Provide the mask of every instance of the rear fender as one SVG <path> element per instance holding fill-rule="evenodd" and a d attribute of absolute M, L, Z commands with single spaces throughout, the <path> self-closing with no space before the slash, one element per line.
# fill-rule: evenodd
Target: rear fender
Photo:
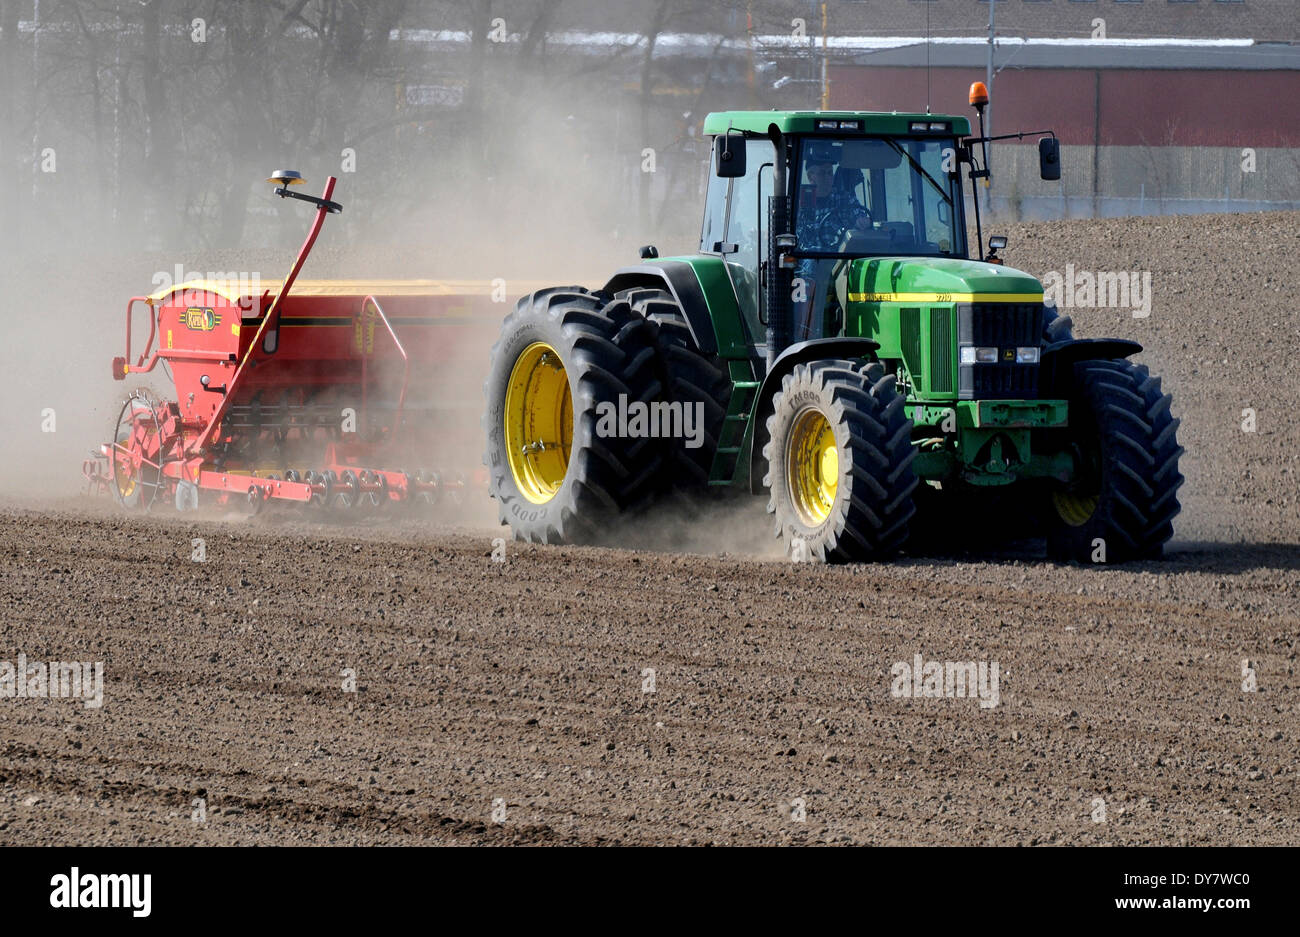
<path fill-rule="evenodd" d="M 707 301 L 698 277 L 690 264 L 682 261 L 666 260 L 653 263 L 619 268 L 603 289 L 610 293 L 638 287 L 666 289 L 673 297 L 683 312 L 697 348 L 703 353 L 717 355 L 718 345 L 713 324 L 709 316 Z"/>

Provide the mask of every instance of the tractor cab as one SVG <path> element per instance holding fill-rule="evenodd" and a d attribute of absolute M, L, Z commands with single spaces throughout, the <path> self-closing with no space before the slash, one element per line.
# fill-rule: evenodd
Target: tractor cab
<path fill-rule="evenodd" d="M 769 318 L 763 286 L 773 265 L 768 208 L 771 195 L 782 194 L 788 205 L 788 229 L 795 236 L 786 260 L 792 271 L 790 342 L 844 335 L 851 260 L 875 257 L 967 258 L 966 225 L 958 168 L 962 137 L 971 130 L 965 118 L 919 115 L 807 112 L 731 112 L 710 115 L 704 133 L 714 135 L 714 171 L 710 176 L 699 252 L 722 258 L 755 347 L 764 341 Z M 774 191 L 780 175 L 782 192 Z"/>

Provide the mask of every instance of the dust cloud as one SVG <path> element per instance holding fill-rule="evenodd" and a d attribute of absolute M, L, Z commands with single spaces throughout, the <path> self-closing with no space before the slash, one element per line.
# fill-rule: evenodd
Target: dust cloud
<path fill-rule="evenodd" d="M 403 136 L 403 181 L 397 189 L 367 174 L 366 150 L 361 147 L 353 174 L 329 166 L 324 154 L 282 144 L 271 162 L 239 158 L 231 174 L 246 179 L 247 217 L 241 242 L 260 246 L 202 245 L 217 235 L 215 218 L 207 231 L 189 231 L 176 248 L 134 250 L 113 221 L 91 211 L 78 220 L 77 244 L 67 243 L 68 218 L 28 227 L 21 251 L 5 260 L 2 320 L 7 332 L 1 360 L 10 385 L 0 446 L 0 488 L 10 497 L 37 501 L 75 497 L 82 489 L 81 462 L 108 439 L 128 390 L 146 385 L 164 399 L 175 399 L 174 387 L 162 366 L 119 383 L 111 379 L 110 359 L 125 352 L 125 311 L 128 298 L 149 293 L 181 271 L 187 276 L 237 272 L 267 283 L 283 279 L 311 222 L 312 209 L 299 202 L 276 199 L 262 181 L 274 168 L 298 168 L 309 180 L 300 191 L 319 195 L 327 173 L 340 178 L 333 197 L 344 205 L 343 214 L 329 217 L 300 278 L 472 280 L 480 292 L 503 280 L 505 303 L 478 301 L 471 308 L 484 322 L 468 329 L 451 362 L 438 373 L 445 399 L 464 407 L 448 434 L 458 451 L 431 453 L 426 467 L 470 472 L 481 463 L 480 405 L 489 352 L 501 319 L 521 294 L 544 285 L 577 284 L 598 288 L 616 267 L 637 262 L 636 246 L 657 241 L 666 252 L 691 247 L 678 219 L 668 230 L 638 231 L 635 207 L 639 149 L 590 132 L 590 124 L 616 124 L 616 113 L 535 91 L 516 111 L 511 135 L 496 134 L 474 147 L 431 148 L 423 134 Z M 132 365 L 149 333 L 145 307 L 137 305 L 132 341 Z M 145 187 L 148 175 L 143 165 L 128 170 L 127 188 Z M 180 169 L 179 188 L 198 188 L 205 181 Z M 495 525 L 495 509 L 489 505 L 473 520 Z"/>

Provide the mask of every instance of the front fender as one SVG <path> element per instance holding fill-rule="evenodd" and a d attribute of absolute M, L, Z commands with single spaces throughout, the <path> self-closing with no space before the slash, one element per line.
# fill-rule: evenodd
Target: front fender
<path fill-rule="evenodd" d="M 1080 361 L 1126 358 L 1141 352 L 1143 347 L 1138 343 L 1130 340 L 1108 338 L 1110 339 L 1070 339 L 1050 344 L 1043 349 L 1040 367 L 1040 395 L 1047 397 L 1068 396 L 1068 387 L 1073 374 L 1073 366 Z"/>
<path fill-rule="evenodd" d="M 778 356 L 760 384 L 751 414 L 744 447 L 749 454 L 748 486 L 751 493 L 758 493 L 758 487 L 761 483 L 761 474 L 758 470 L 763 447 L 766 442 L 765 416 L 770 410 L 772 399 L 780 388 L 784 376 L 790 373 L 797 364 L 834 358 L 872 358 L 880 346 L 878 342 L 862 337 L 834 337 L 808 340 L 791 345 Z"/>

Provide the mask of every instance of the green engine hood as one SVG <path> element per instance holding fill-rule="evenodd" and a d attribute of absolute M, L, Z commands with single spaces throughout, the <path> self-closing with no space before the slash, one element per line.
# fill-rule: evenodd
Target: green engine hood
<path fill-rule="evenodd" d="M 851 261 L 847 282 L 848 302 L 912 302 L 929 303 L 982 301 L 1039 302 L 1043 297 L 1043 286 L 1038 279 L 1027 273 L 1004 266 L 966 259 L 934 257 L 872 257 Z"/>

